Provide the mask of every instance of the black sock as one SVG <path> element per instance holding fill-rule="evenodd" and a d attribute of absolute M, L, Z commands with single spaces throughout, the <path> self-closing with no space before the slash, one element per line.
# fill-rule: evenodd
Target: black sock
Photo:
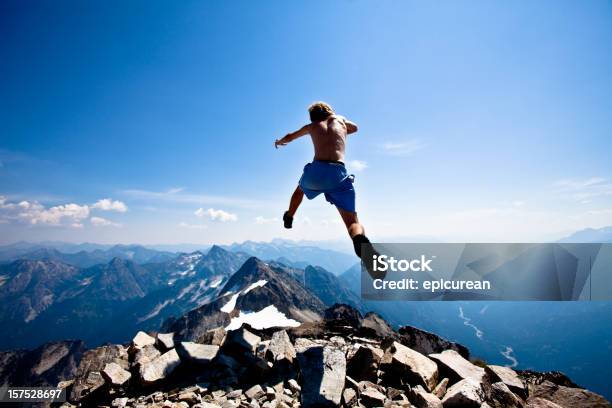
<path fill-rule="evenodd" d="M 355 252 L 358 257 L 361 258 L 362 252 L 362 244 L 370 244 L 370 242 L 368 238 L 363 234 L 359 234 L 352 237 L 352 239 L 353 243 Z"/>

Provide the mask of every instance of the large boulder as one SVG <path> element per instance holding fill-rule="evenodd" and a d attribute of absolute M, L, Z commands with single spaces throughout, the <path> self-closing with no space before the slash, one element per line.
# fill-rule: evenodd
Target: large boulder
<path fill-rule="evenodd" d="M 178 342 L 176 348 L 176 350 L 181 360 L 194 364 L 209 364 L 217 355 L 219 351 L 219 346 L 215 345 L 208 345 L 191 342 Z"/>
<path fill-rule="evenodd" d="M 377 347 L 366 345 L 362 345 L 358 344 L 350 351 L 347 360 L 347 372 L 350 377 L 358 381 L 365 380 L 376 382 L 378 374 L 378 370 L 380 362 L 384 354 L 383 350 Z"/>
<path fill-rule="evenodd" d="M 238 353 L 255 353 L 258 345 L 261 341 L 260 337 L 254 334 L 242 326 L 240 329 L 229 331 L 223 344 L 224 349 L 226 349 L 230 351 L 234 351 Z"/>
<path fill-rule="evenodd" d="M 134 350 L 137 350 L 142 348 L 148 345 L 154 345 L 156 341 L 155 338 L 142 331 L 139 331 L 134 337 L 131 344 Z"/>
<path fill-rule="evenodd" d="M 386 348 L 380 364 L 381 371 L 384 371 L 386 379 L 393 383 L 399 381 L 403 382 L 404 384 L 421 385 L 430 393 L 435 387 L 438 379 L 438 367 L 432 360 L 418 352 L 411 349 L 397 342 L 393 342 Z"/>
<path fill-rule="evenodd" d="M 468 408 L 472 407 L 479 408 L 484 401 L 483 391 L 479 382 L 471 378 L 467 378 L 460 381 L 455 384 L 448 389 L 442 401 L 444 408 L 453 407 L 464 408 Z"/>
<path fill-rule="evenodd" d="M 301 403 L 303 408 L 327 406 L 337 406 L 340 404 L 344 387 L 346 374 L 346 361 L 344 353 L 339 349 L 329 346 L 314 346 L 306 349 L 297 355 L 300 369 L 301 387 Z"/>
<path fill-rule="evenodd" d="M 292 363 L 296 356 L 296 351 L 286 331 L 285 330 L 281 330 L 274 333 L 265 353 L 267 359 L 274 362 L 279 361 L 285 360 Z"/>
<path fill-rule="evenodd" d="M 157 335 L 156 346 L 160 349 L 165 351 L 174 348 L 174 333 L 158 333 Z"/>
<path fill-rule="evenodd" d="M 439 364 L 441 375 L 449 378 L 453 382 L 465 379 L 472 379 L 479 383 L 483 380 L 485 373 L 484 369 L 473 364 L 462 356 L 455 350 L 446 350 L 438 354 L 431 354 L 428 356 Z"/>
<path fill-rule="evenodd" d="M 125 369 L 115 362 L 111 362 L 106 364 L 105 368 L 103 369 L 101 373 L 105 380 L 109 383 L 114 386 L 123 386 L 128 382 L 131 377 L 131 373 Z"/>
<path fill-rule="evenodd" d="M 525 406 L 524 401 L 511 391 L 507 386 L 507 385 L 500 381 L 491 384 L 486 382 L 481 385 L 484 391 L 484 395 L 489 404 L 493 408 L 522 408 Z"/>
<path fill-rule="evenodd" d="M 180 364 L 180 358 L 176 350 L 172 349 L 151 361 L 141 365 L 139 372 L 141 381 L 145 385 L 151 385 L 167 378 Z"/>
<path fill-rule="evenodd" d="M 485 372 L 491 382 L 502 382 L 514 393 L 523 398 L 527 398 L 527 389 L 526 385 L 515 371 L 508 367 L 493 365 L 485 366 Z"/>
<path fill-rule="evenodd" d="M 141 365 L 149 362 L 155 359 L 161 355 L 161 353 L 154 345 L 148 344 L 137 350 L 133 356 L 132 365 L 137 368 Z"/>

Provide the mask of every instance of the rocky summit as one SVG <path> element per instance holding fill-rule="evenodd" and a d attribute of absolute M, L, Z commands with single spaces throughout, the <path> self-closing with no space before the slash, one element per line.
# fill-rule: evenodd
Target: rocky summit
<path fill-rule="evenodd" d="M 135 333 L 131 342 L 124 345 L 107 345 L 85 351 L 73 342 L 49 344 L 33 352 L 1 354 L 3 385 L 24 379 L 21 373 L 36 370 L 57 374 L 44 376 L 38 385 L 55 385 L 67 389 L 68 401 L 61 406 L 66 408 L 75 406 L 217 408 L 380 407 L 444 408 L 449 407 L 525 408 L 548 407 L 611 407 L 603 397 L 579 387 L 561 373 L 516 372 L 510 368 L 471 362 L 466 348 L 415 328 L 406 327 L 394 332 L 379 315 L 371 313 L 364 316 L 357 310 L 345 304 L 337 304 L 325 310 L 321 319 L 305 322 L 296 327 L 256 329 L 246 324 L 228 332 L 222 327 L 211 329 L 208 336 L 200 336 L 200 341 L 190 341 L 175 333 Z M 438 351 L 428 354 L 422 350 Z"/>

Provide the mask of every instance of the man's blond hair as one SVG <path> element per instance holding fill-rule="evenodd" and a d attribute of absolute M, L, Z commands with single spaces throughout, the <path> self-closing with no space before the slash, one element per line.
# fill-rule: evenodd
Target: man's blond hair
<path fill-rule="evenodd" d="M 311 122 L 318 122 L 326 119 L 335 113 L 332 107 L 328 104 L 322 101 L 318 101 L 310 105 L 308 109 L 310 116 Z"/>

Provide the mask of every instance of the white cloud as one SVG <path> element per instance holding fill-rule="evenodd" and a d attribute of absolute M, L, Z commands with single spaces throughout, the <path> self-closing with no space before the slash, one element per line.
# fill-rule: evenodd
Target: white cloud
<path fill-rule="evenodd" d="M 125 203 L 117 200 L 113 200 L 109 198 L 105 198 L 98 201 L 91 207 L 97 209 L 104 211 L 115 211 L 123 213 L 127 211 L 128 209 Z"/>
<path fill-rule="evenodd" d="M 95 227 L 105 227 L 109 226 L 116 227 L 121 227 L 122 225 L 118 223 L 116 223 L 104 218 L 95 216 L 91 216 L 90 221 L 91 225 Z"/>
<path fill-rule="evenodd" d="M 350 169 L 354 171 L 359 172 L 365 170 L 368 166 L 366 162 L 364 161 L 356 160 L 352 160 L 347 163 L 349 168 Z"/>
<path fill-rule="evenodd" d="M 22 222 L 33 225 L 70 226 L 81 228 L 80 222 L 89 217 L 90 208 L 86 205 L 80 205 L 72 203 L 47 208 L 35 201 L 23 201 L 16 203 L 7 202 L 5 196 L 0 196 L 0 218 L 6 221 L 13 221 Z"/>
<path fill-rule="evenodd" d="M 206 209 L 200 208 L 193 213 L 198 217 L 202 218 L 206 217 L 214 221 L 227 222 L 235 222 L 238 218 L 236 214 L 230 213 L 220 209 L 216 209 L 212 208 Z"/>
<path fill-rule="evenodd" d="M 190 229 L 202 230 L 207 228 L 207 226 L 203 224 L 192 224 L 184 222 L 180 222 L 178 227 Z"/>
<path fill-rule="evenodd" d="M 612 183 L 601 177 L 591 177 L 582 179 L 576 178 L 560 180 L 554 183 L 556 193 L 564 197 L 578 202 L 582 204 L 587 204 L 592 202 L 592 199 L 600 197 L 608 197 L 612 196 Z"/>
<path fill-rule="evenodd" d="M 262 216 L 258 216 L 256 217 L 255 218 L 255 223 L 259 225 L 267 224 L 270 223 L 274 223 L 279 221 L 279 219 L 275 217 L 271 218 L 266 218 Z"/>
<path fill-rule="evenodd" d="M 382 145 L 382 150 L 387 154 L 395 156 L 409 156 L 413 154 L 417 151 L 423 149 L 426 145 L 418 139 L 411 139 L 406 141 L 400 142 L 389 142 Z"/>

